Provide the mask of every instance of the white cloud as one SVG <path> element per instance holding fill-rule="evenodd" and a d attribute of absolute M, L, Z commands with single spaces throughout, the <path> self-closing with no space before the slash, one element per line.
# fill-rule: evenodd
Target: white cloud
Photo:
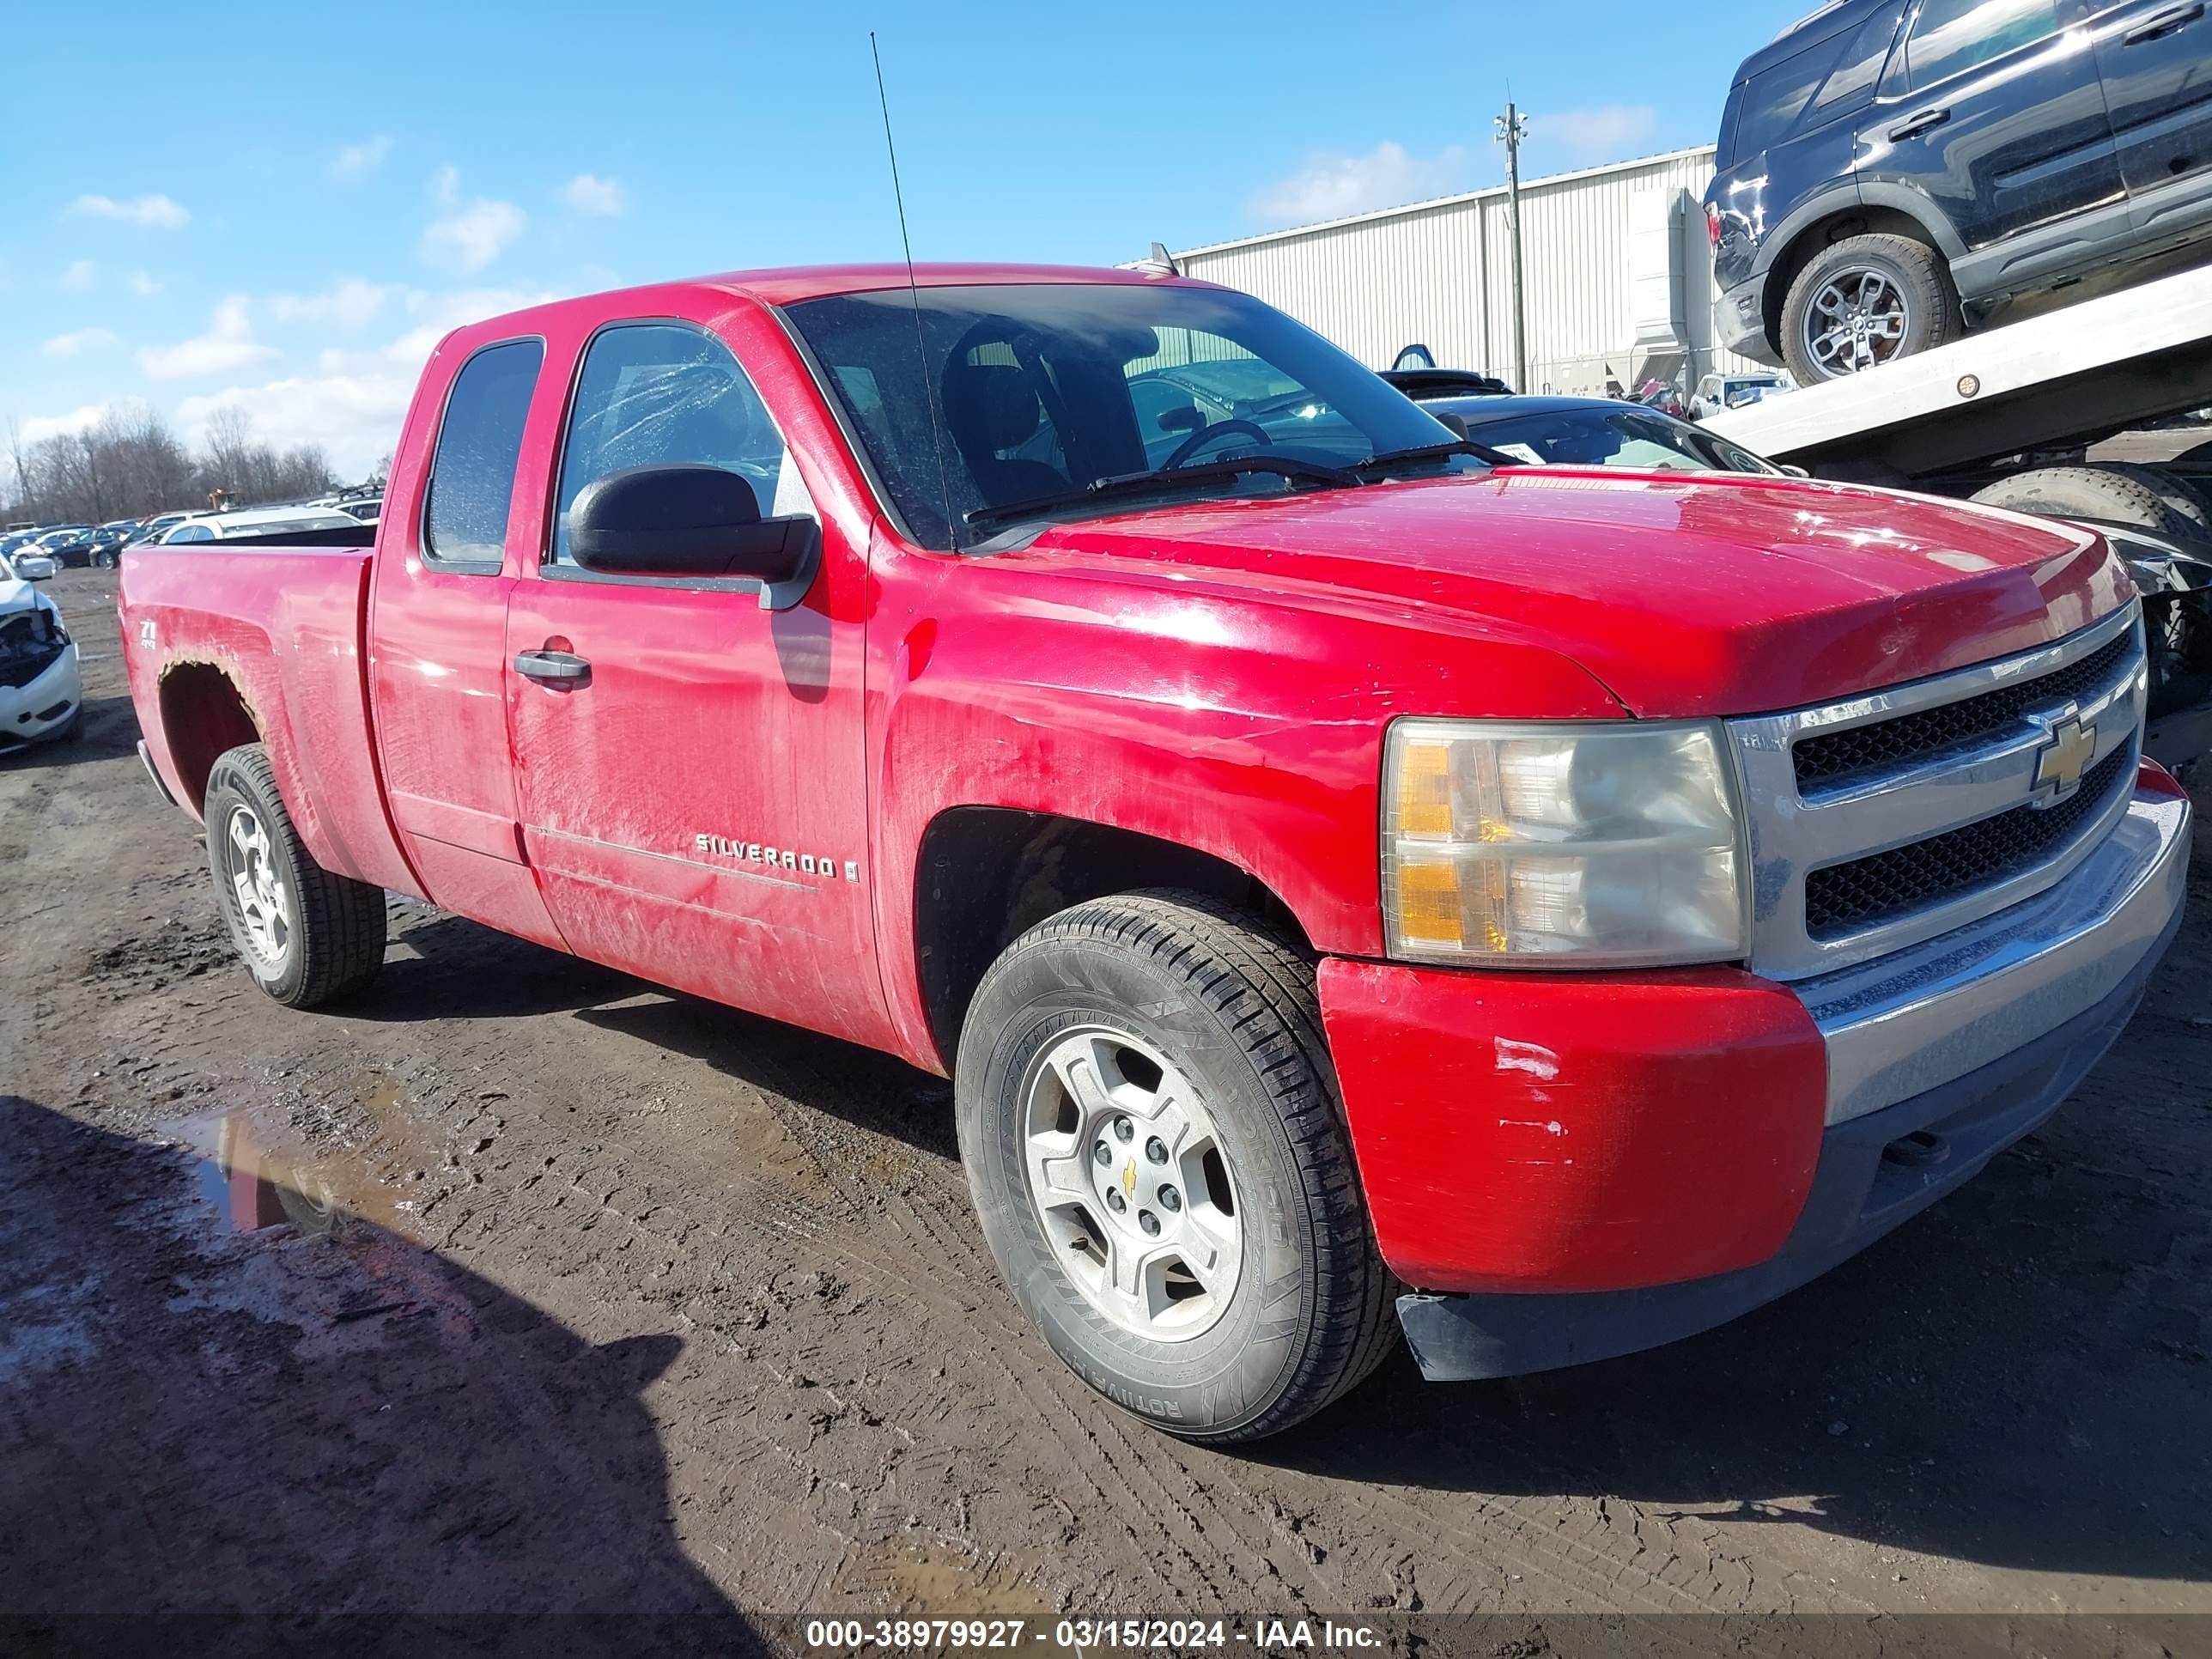
<path fill-rule="evenodd" d="M 188 441 L 198 442 L 217 412 L 227 408 L 238 408 L 251 418 L 256 430 L 286 443 L 314 443 L 324 447 L 340 477 L 363 477 L 376 460 L 394 447 L 415 384 L 412 374 L 387 370 L 282 379 L 254 386 L 235 385 L 213 393 L 185 398 L 178 410 L 179 423 Z"/>
<path fill-rule="evenodd" d="M 1556 145 L 1578 161 L 1595 162 L 1621 159 L 1636 146 L 1650 143 L 1658 127 L 1657 110 L 1652 106 L 1612 104 L 1530 116 L 1528 143 L 1534 149 Z"/>
<path fill-rule="evenodd" d="M 149 228 L 179 229 L 189 222 L 190 213 L 180 204 L 166 194 L 150 193 L 128 200 L 97 194 L 79 195 L 66 210 L 72 215 L 102 218 Z"/>
<path fill-rule="evenodd" d="M 330 168 L 331 178 L 344 183 L 356 182 L 368 177 L 378 170 L 390 154 L 394 143 L 389 135 L 380 134 L 361 143 L 341 147 Z"/>
<path fill-rule="evenodd" d="M 449 211 L 427 226 L 421 240 L 420 253 L 427 262 L 462 275 L 471 274 L 493 262 L 523 232 L 527 220 L 521 209 L 507 201 L 478 198 L 462 204 L 458 168 L 449 164 L 441 168 L 432 179 L 431 194 L 437 205 Z"/>
<path fill-rule="evenodd" d="M 545 303 L 562 296 L 550 290 L 475 289 L 432 292 L 410 290 L 405 298 L 406 309 L 416 325 L 381 349 L 380 356 L 386 362 L 419 369 L 441 338 L 454 329 L 490 317 Z"/>
<path fill-rule="evenodd" d="M 76 433 L 97 424 L 108 412 L 106 404 L 94 404 L 81 406 L 61 416 L 29 417 L 21 422 L 15 436 L 27 447 L 52 437 Z"/>
<path fill-rule="evenodd" d="M 75 292 L 88 291 L 95 285 L 97 278 L 97 266 L 91 259 L 79 259 L 71 263 L 61 275 L 60 284 L 64 289 Z"/>
<path fill-rule="evenodd" d="M 74 356 L 85 350 L 111 346 L 118 343 L 118 337 L 112 331 L 103 327 L 94 326 L 52 337 L 42 343 L 40 349 L 43 354 L 50 357 L 61 358 Z"/>
<path fill-rule="evenodd" d="M 273 349 L 253 341 L 246 301 L 243 295 L 230 295 L 217 305 L 206 333 L 172 346 L 145 348 L 137 354 L 146 375 L 157 380 L 195 378 L 231 372 L 272 355 Z"/>
<path fill-rule="evenodd" d="M 620 216 L 625 210 L 627 200 L 619 182 L 586 173 L 574 176 L 564 188 L 563 198 L 571 209 L 580 213 L 611 216 Z"/>
<path fill-rule="evenodd" d="M 133 294 L 141 298 L 151 298 L 162 292 L 163 284 L 145 271 L 137 271 L 129 278 L 129 284 Z"/>
<path fill-rule="evenodd" d="M 279 321 L 309 323 L 357 330 L 375 319 L 392 296 L 394 290 L 357 278 L 348 278 L 318 294 L 307 295 L 280 294 L 270 297 L 270 314 Z"/>
<path fill-rule="evenodd" d="M 1395 142 L 1385 141 L 1364 155 L 1316 154 L 1295 174 L 1255 193 L 1247 206 L 1254 219 L 1273 224 L 1304 224 L 1452 192 L 1463 185 L 1470 159 L 1465 146 L 1451 146 L 1431 157 L 1414 156 Z"/>

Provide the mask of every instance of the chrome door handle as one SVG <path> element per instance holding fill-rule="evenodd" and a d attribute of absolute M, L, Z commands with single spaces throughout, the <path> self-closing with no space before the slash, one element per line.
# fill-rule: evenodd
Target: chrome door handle
<path fill-rule="evenodd" d="M 1901 140 L 1943 125 L 1950 118 L 1951 112 L 1948 106 L 1932 106 L 1914 112 L 1888 130 L 1887 136 L 1893 141 Z"/>
<path fill-rule="evenodd" d="M 2125 32 L 2123 38 L 2124 44 L 2140 44 L 2161 38 L 2202 17 L 2206 9 L 2201 0 L 2190 0 L 2190 3 L 2172 6 L 2154 14 L 2137 26 Z"/>
<path fill-rule="evenodd" d="M 520 653 L 514 659 L 513 666 L 517 673 L 538 683 L 566 688 L 579 687 L 590 682 L 591 666 L 587 659 L 568 653 L 551 651 L 534 651 Z"/>

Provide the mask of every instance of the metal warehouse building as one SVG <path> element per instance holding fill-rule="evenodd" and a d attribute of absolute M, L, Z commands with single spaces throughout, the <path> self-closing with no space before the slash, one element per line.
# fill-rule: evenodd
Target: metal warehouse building
<path fill-rule="evenodd" d="M 1602 392 L 1608 371 L 1631 388 L 1650 378 L 1680 378 L 1687 387 L 1705 372 L 1749 366 L 1714 345 L 1711 321 L 1714 287 L 1700 197 L 1713 172 L 1714 150 L 1707 146 L 1526 181 L 1521 186 L 1528 378 L 1520 384 L 1514 361 L 1510 209 L 1504 185 L 1191 249 L 1173 256 L 1184 273 L 1245 290 L 1288 312 L 1375 368 L 1387 367 L 1407 343 L 1426 344 L 1439 365 L 1496 373 L 1526 391 Z"/>

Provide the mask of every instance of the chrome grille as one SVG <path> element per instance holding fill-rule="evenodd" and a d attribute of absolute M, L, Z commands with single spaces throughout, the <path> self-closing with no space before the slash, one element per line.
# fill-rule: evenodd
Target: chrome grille
<path fill-rule="evenodd" d="M 2023 721 L 2027 709 L 2046 700 L 2077 699 L 2112 683 L 2130 653 L 2132 641 L 2124 632 L 2083 658 L 2023 682 L 1874 724 L 1802 738 L 1793 748 L 1794 771 L 1801 789 L 1826 786 L 1862 775 L 1928 761 L 1958 749 L 1987 741 Z"/>
<path fill-rule="evenodd" d="M 1801 979 L 1874 958 L 1978 920 L 2058 882 L 2124 814 L 2139 748 L 2148 681 L 2139 605 L 2131 605 L 2052 646 L 1833 704 L 1728 722 L 1745 792 L 1750 831 L 1753 896 L 1753 969 L 1781 980 Z M 2040 769 L 2070 719 L 2092 734 L 2079 786 L 2062 799 Z"/>

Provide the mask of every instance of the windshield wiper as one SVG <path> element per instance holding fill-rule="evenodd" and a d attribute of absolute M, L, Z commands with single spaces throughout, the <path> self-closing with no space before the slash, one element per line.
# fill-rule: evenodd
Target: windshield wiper
<path fill-rule="evenodd" d="M 1455 454 L 1469 455 L 1492 467 L 1523 465 L 1522 460 L 1509 453 L 1468 440 L 1455 440 L 1376 453 L 1352 465 L 1351 471 L 1364 477 L 1368 472 L 1446 459 Z"/>
<path fill-rule="evenodd" d="M 1258 473 L 1274 474 L 1293 483 L 1309 483 L 1332 488 L 1357 488 L 1364 480 L 1353 471 L 1297 457 L 1258 454 L 1100 477 L 1079 489 L 1019 501 L 987 506 L 966 512 L 963 521 L 975 528 L 1031 517 L 1067 507 L 1085 505 L 1103 499 L 1152 493 L 1188 483 L 1205 483 Z"/>

